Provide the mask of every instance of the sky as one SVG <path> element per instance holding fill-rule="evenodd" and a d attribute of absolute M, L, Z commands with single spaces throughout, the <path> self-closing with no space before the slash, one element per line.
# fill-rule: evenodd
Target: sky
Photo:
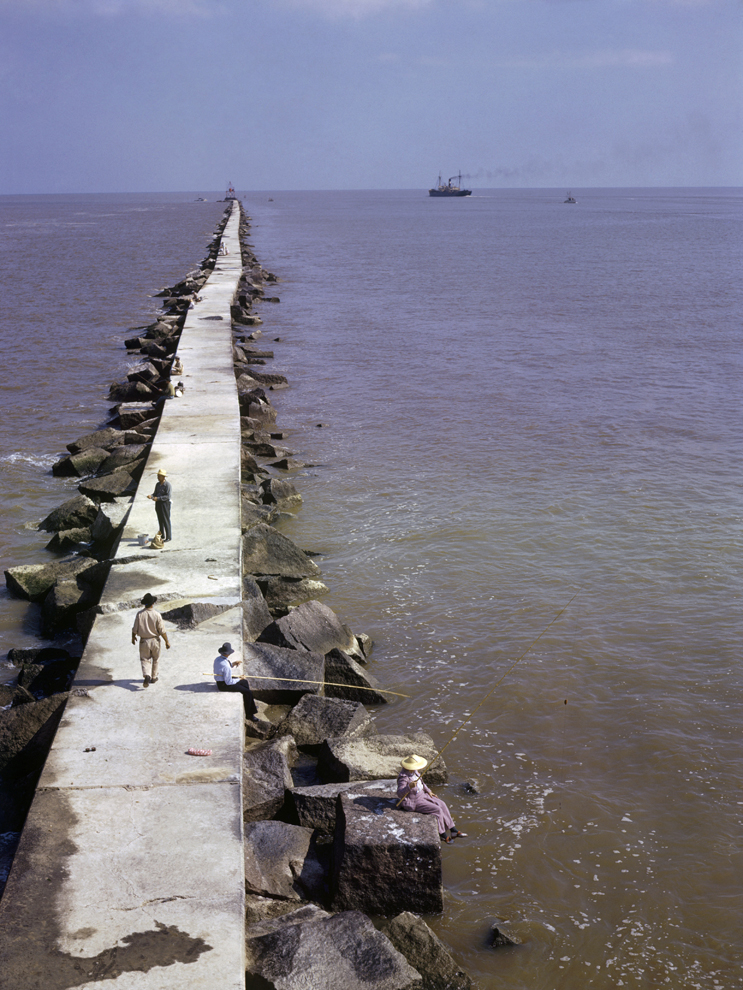
<path fill-rule="evenodd" d="M 362 189 L 424 189 L 461 171 L 469 187 L 743 186 L 743 27 L 740 0 L 0 0 L 0 194 L 224 190 L 229 181 L 239 190 Z"/>

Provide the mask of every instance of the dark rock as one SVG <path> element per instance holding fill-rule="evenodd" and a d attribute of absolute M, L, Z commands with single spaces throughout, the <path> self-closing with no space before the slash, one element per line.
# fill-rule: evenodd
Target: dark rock
<path fill-rule="evenodd" d="M 154 406 L 152 402 L 133 402 L 131 403 L 120 403 L 115 407 L 121 426 L 125 429 L 133 427 L 141 427 L 141 425 L 153 419 Z"/>
<path fill-rule="evenodd" d="M 388 795 L 396 794 L 397 779 L 382 780 L 313 785 L 309 786 L 296 786 L 291 789 L 290 796 L 297 819 L 302 826 L 321 830 L 323 832 L 331 834 L 335 831 L 338 796 L 343 793 L 363 794 L 365 792 L 384 792 Z"/>
<path fill-rule="evenodd" d="M 56 660 L 65 660 L 70 659 L 70 655 L 67 650 L 59 647 L 44 647 L 42 648 L 14 648 L 8 651 L 7 657 L 8 662 L 18 667 L 22 667 L 32 664 L 44 664 Z"/>
<path fill-rule="evenodd" d="M 142 382 L 131 382 L 128 381 L 120 383 L 112 383 L 108 397 L 109 401 L 124 402 L 143 401 L 141 400 L 153 397 L 154 391 L 152 387 Z M 158 345 L 147 345 L 152 348 Z"/>
<path fill-rule="evenodd" d="M 284 448 L 275 445 L 269 442 L 259 441 L 252 441 L 244 440 L 243 444 L 248 447 L 255 456 L 270 458 L 275 457 L 281 457 L 289 454 L 290 452 Z"/>
<path fill-rule="evenodd" d="M 116 498 L 128 494 L 135 494 L 137 485 L 131 473 L 123 468 L 109 474 L 85 480 L 78 486 L 78 490 L 84 495 L 104 501 L 112 501 Z"/>
<path fill-rule="evenodd" d="M 272 613 L 277 614 L 283 614 L 288 608 L 316 598 L 329 592 L 328 587 L 320 581 L 312 579 L 294 579 L 278 577 L 260 578 L 257 582 Z M 357 700 L 353 698 L 349 700 Z"/>
<path fill-rule="evenodd" d="M 284 375 L 273 373 L 264 373 L 253 370 L 250 375 L 262 385 L 267 385 L 272 386 L 281 384 L 282 385 L 288 385 L 288 380 Z"/>
<path fill-rule="evenodd" d="M 478 795 L 480 792 L 478 785 L 472 781 L 466 781 L 462 786 L 462 790 L 467 794 L 474 795 Z"/>
<path fill-rule="evenodd" d="M 491 927 L 488 940 L 490 945 L 494 948 L 509 946 L 516 946 L 521 944 L 521 940 L 513 935 L 506 935 L 500 930 L 497 924 L 493 924 Z"/>
<path fill-rule="evenodd" d="M 307 466 L 306 463 L 294 458 L 289 458 L 285 457 L 275 461 L 269 462 L 269 466 L 275 469 L 286 471 L 295 471 Z"/>
<path fill-rule="evenodd" d="M 342 623 L 336 614 L 327 606 L 317 601 L 311 601 L 300 605 L 285 616 L 278 619 L 265 629 L 261 636 L 261 641 L 289 648 L 307 650 L 325 655 L 335 648 L 350 654 L 361 654 L 356 638 L 348 626 Z"/>
<path fill-rule="evenodd" d="M 407 911 L 394 918 L 383 930 L 395 947 L 421 975 L 423 979 L 423 990 L 471 990 L 475 986 L 467 974 L 460 969 L 444 944 L 429 927 L 421 917 Z"/>
<path fill-rule="evenodd" d="M 245 642 L 254 642 L 272 620 L 268 606 L 257 584 L 247 575 L 243 580 L 243 600 L 241 604 L 243 611 L 243 638 Z"/>
<path fill-rule="evenodd" d="M 324 659 L 321 655 L 305 651 L 289 650 L 267 644 L 253 643 L 245 644 L 243 668 L 251 689 L 256 698 L 272 704 L 296 704 L 304 693 L 321 694 L 324 677 Z"/>
<path fill-rule="evenodd" d="M 260 523 L 270 525 L 278 519 L 280 512 L 277 506 L 261 505 L 256 504 L 244 496 L 241 503 L 242 507 L 242 531 L 246 532 Z"/>
<path fill-rule="evenodd" d="M 35 702 L 36 700 L 34 696 L 28 688 L 22 685 L 18 684 L 15 690 L 12 701 L 12 708 L 16 708 L 23 705 Z"/>
<path fill-rule="evenodd" d="M 273 478 L 269 478 L 261 484 L 261 497 L 264 504 L 276 504 L 280 510 L 292 512 L 297 510 L 302 505 L 302 497 L 291 482 Z"/>
<path fill-rule="evenodd" d="M 9 591 L 15 596 L 36 602 L 42 601 L 57 581 L 72 580 L 85 571 L 98 566 L 98 562 L 90 558 L 74 557 L 42 565 L 22 565 L 5 571 L 6 583 Z"/>
<path fill-rule="evenodd" d="M 272 817 L 283 807 L 286 791 L 291 790 L 292 782 L 290 767 L 296 756 L 296 749 L 292 737 L 285 737 L 281 739 L 259 744 L 243 753 L 243 819 L 247 822 L 264 820 Z"/>
<path fill-rule="evenodd" d="M 307 905 L 297 908 L 296 902 L 279 900 L 256 895 L 246 894 L 246 910 L 245 914 L 246 926 L 246 934 L 247 938 L 266 933 L 263 923 L 275 920 L 309 911 L 320 913 L 325 917 L 329 917 L 328 913 L 313 905 Z M 292 919 L 291 923 L 296 923 L 296 919 Z"/>
<path fill-rule="evenodd" d="M 78 453 L 68 455 L 55 463 L 52 469 L 52 474 L 56 476 L 71 476 L 84 477 L 95 473 L 103 462 L 109 457 L 108 451 L 99 447 L 89 447 Z"/>
<path fill-rule="evenodd" d="M 246 899 L 246 938 L 249 939 L 272 933 L 288 926 L 321 919 L 330 918 L 331 914 L 313 903 L 304 903 L 297 907 L 297 902 L 278 900 L 247 894 Z M 284 909 L 279 911 L 275 908 L 271 909 L 268 904 L 272 904 Z M 256 917 L 260 913 L 265 917 Z"/>
<path fill-rule="evenodd" d="M 125 444 L 113 448 L 107 458 L 101 465 L 98 473 L 102 475 L 123 468 L 130 470 L 132 462 L 137 460 L 146 455 L 149 448 L 145 445 L 141 444 Z"/>
<path fill-rule="evenodd" d="M 18 684 L 28 690 L 35 700 L 43 697 L 47 697 L 57 693 L 69 691 L 79 660 L 75 658 L 67 658 L 54 660 L 41 664 L 29 664 L 22 669 L 18 677 Z"/>
<path fill-rule="evenodd" d="M 200 623 L 233 607 L 232 605 L 224 604 L 219 605 L 211 603 L 193 602 L 161 613 L 164 619 L 175 624 L 182 629 L 194 629 Z"/>
<path fill-rule="evenodd" d="M 50 636 L 63 629 L 69 628 L 74 622 L 75 615 L 98 602 L 99 593 L 75 580 L 61 580 L 56 582 L 54 586 L 44 599 L 41 612 L 42 630 L 45 636 Z"/>
<path fill-rule="evenodd" d="M 156 342 L 152 341 L 142 345 L 141 349 L 141 353 L 145 354 L 153 358 L 159 358 L 163 359 L 168 355 L 168 350 L 163 346 Z M 126 399 L 125 401 L 132 401 L 132 399 Z"/>
<path fill-rule="evenodd" d="M 328 683 L 325 693 L 329 697 L 361 702 L 368 705 L 386 704 L 389 699 L 382 693 L 375 689 L 378 685 L 377 681 L 372 675 L 367 673 L 354 658 L 340 650 L 334 649 L 326 654 L 326 679 Z"/>
<path fill-rule="evenodd" d="M 325 898 L 325 882 L 329 863 L 327 855 L 323 857 L 313 838 L 313 830 L 277 821 L 258 821 L 246 825 L 244 838 L 246 891 L 253 894 L 295 901 L 311 900 L 320 901 Z"/>
<path fill-rule="evenodd" d="M 64 708 L 67 698 L 67 694 L 57 694 L 40 701 L 34 701 L 16 708 L 0 713 L 0 770 L 8 779 L 15 779 L 40 769 L 43 764 Z"/>
<path fill-rule="evenodd" d="M 326 782 L 337 782 L 396 778 L 400 771 L 401 760 L 413 753 L 431 761 L 438 752 L 432 738 L 423 732 L 404 735 L 380 735 L 348 739 L 327 739 L 322 745 L 319 756 L 319 772 Z M 424 781 L 432 786 L 447 783 L 448 773 L 442 758 L 438 757 L 434 765 L 424 773 Z"/>
<path fill-rule="evenodd" d="M 376 728 L 363 704 L 305 694 L 276 729 L 277 735 L 292 735 L 298 746 L 316 750 L 326 739 L 343 737 L 350 738 L 376 734 Z"/>
<path fill-rule="evenodd" d="M 259 524 L 243 535 L 243 571 L 253 575 L 278 576 L 297 579 L 319 575 L 319 569 L 309 557 L 289 539 L 265 524 Z"/>
<path fill-rule="evenodd" d="M 371 914 L 396 914 L 406 910 L 427 914 L 438 913 L 443 910 L 441 847 L 435 816 L 396 810 L 396 798 L 381 790 L 377 794 L 368 791 L 363 794 L 341 794 L 338 800 L 332 876 L 332 903 L 335 910 L 359 910 Z"/>
<path fill-rule="evenodd" d="M 15 687 L 11 684 L 3 683 L 5 684 L 0 684 L 0 718 L 2 718 L 2 710 L 8 708 L 12 703 L 15 691 Z"/>
<path fill-rule="evenodd" d="M 125 521 L 131 508 L 132 501 L 129 497 L 122 500 L 102 503 L 98 508 L 98 513 L 92 526 L 91 535 L 93 540 L 101 542 L 111 539 L 119 530 Z"/>
<path fill-rule="evenodd" d="M 250 452 L 241 446 L 240 455 L 241 479 L 244 482 L 250 482 L 258 475 L 264 476 L 267 472 L 266 469 L 260 466 Z"/>
<path fill-rule="evenodd" d="M 238 388 L 238 397 L 242 417 L 246 417 L 253 420 L 258 424 L 269 424 L 275 422 L 276 416 L 276 410 L 263 398 L 256 398 L 253 390 L 249 390 L 242 392 Z"/>
<path fill-rule="evenodd" d="M 356 634 L 357 643 L 364 657 L 368 659 L 371 654 L 373 647 L 373 642 L 371 637 L 366 633 Z"/>
<path fill-rule="evenodd" d="M 91 448 L 96 448 L 109 450 L 124 443 L 131 442 L 128 439 L 129 434 L 125 431 L 115 429 L 111 427 L 108 427 L 83 436 L 75 441 L 67 445 L 67 449 L 73 454 L 77 454 L 84 450 Z"/>
<path fill-rule="evenodd" d="M 82 495 L 77 495 L 52 511 L 39 525 L 38 529 L 50 532 L 86 527 L 93 524 L 98 512 L 98 507 L 92 500 Z"/>
<path fill-rule="evenodd" d="M 128 373 L 127 378 L 130 382 L 135 381 L 153 382 L 157 380 L 161 377 L 161 370 L 150 361 L 143 361 L 139 363 Z"/>
<path fill-rule="evenodd" d="M 51 540 L 46 545 L 47 550 L 59 552 L 65 552 L 77 548 L 80 544 L 92 542 L 92 529 L 88 527 L 69 530 L 65 530 L 55 533 Z"/>
<path fill-rule="evenodd" d="M 282 926 L 279 930 L 246 940 L 248 986 L 259 986 L 276 990 L 372 990 L 423 990 L 419 975 L 381 932 L 377 931 L 370 920 L 357 912 L 346 912 L 329 918 Z M 260 983 L 251 981 L 251 976 L 264 981 Z"/>

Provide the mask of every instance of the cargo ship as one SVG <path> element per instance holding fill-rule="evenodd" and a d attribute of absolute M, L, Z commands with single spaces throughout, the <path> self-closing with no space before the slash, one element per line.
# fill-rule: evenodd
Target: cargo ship
<path fill-rule="evenodd" d="M 462 197 L 471 195 L 471 190 L 461 188 L 462 176 L 461 173 L 448 179 L 447 184 L 443 184 L 441 174 L 439 174 L 437 185 L 436 187 L 429 189 L 429 196 L 434 197 Z M 459 185 L 452 185 L 454 179 L 458 180 Z"/>

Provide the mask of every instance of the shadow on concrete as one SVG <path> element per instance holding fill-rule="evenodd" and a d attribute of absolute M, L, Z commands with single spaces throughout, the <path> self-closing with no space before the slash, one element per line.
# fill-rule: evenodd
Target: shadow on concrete
<path fill-rule="evenodd" d="M 107 680 L 103 681 L 95 679 L 86 680 L 77 678 L 74 682 L 73 688 L 99 688 L 107 686 L 116 686 L 131 691 L 137 691 L 142 689 L 142 677 L 134 679 Z"/>
<path fill-rule="evenodd" d="M 216 688 L 214 682 L 200 682 L 198 683 L 184 684 L 175 686 L 175 690 L 182 691 L 186 691 L 198 693 L 212 692 L 216 692 Z"/>

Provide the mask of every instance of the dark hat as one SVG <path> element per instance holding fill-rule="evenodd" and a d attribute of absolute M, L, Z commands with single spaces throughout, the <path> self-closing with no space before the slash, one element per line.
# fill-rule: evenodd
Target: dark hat
<path fill-rule="evenodd" d="M 232 654 L 235 652 L 230 643 L 224 643 L 219 649 L 219 653 L 226 654 Z"/>
<path fill-rule="evenodd" d="M 146 593 L 141 601 L 146 607 L 148 607 L 156 603 L 157 598 L 149 593 Z"/>

